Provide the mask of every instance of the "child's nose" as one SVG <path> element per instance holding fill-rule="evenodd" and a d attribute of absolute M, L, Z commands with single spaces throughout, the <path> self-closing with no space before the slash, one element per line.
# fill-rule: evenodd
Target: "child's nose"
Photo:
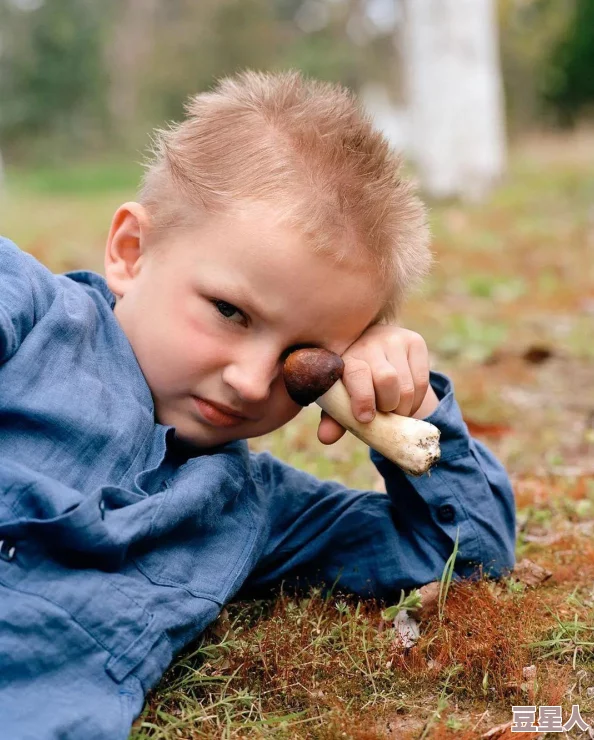
<path fill-rule="evenodd" d="M 248 357 L 240 362 L 236 362 L 227 366 L 223 373 L 223 380 L 233 388 L 243 401 L 255 403 L 267 400 L 270 395 L 272 385 L 282 372 L 282 358 L 277 354 L 275 355 Z"/>

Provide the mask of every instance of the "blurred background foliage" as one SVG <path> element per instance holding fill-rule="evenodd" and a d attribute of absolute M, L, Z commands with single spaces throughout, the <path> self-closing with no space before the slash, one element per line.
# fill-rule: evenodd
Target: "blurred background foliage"
<path fill-rule="evenodd" d="M 49 162 L 140 151 L 148 144 L 147 131 L 152 127 L 180 117 L 185 97 L 210 86 L 215 78 L 243 67 L 275 70 L 294 66 L 316 77 L 343 82 L 357 91 L 370 82 L 384 86 L 395 105 L 402 99 L 401 48 L 401 7 L 398 0 L 200 0 L 0 0 L 0 147 L 8 163 Z M 500 46 L 508 112 L 508 129 L 512 135 L 535 126 L 572 125 L 588 114 L 594 100 L 594 4 L 591 0 L 499 0 Z"/>

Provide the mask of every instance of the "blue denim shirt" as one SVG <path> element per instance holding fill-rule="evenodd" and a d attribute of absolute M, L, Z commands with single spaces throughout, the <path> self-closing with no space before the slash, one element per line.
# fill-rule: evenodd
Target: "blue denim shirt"
<path fill-rule="evenodd" d="M 118 683 L 134 671 L 145 691 L 157 681 L 177 651 L 198 635 L 231 598 L 264 594 L 282 581 L 297 584 L 338 584 L 338 589 L 391 600 L 400 590 L 439 579 L 459 533 L 456 574 L 469 575 L 478 564 L 495 576 L 514 564 L 514 506 L 510 482 L 501 466 L 486 448 L 469 437 L 448 379 L 435 373 L 430 380 L 441 401 L 430 420 L 441 429 L 442 459 L 429 476 L 409 477 L 373 450 L 370 458 L 386 481 L 387 493 L 354 490 L 336 482 L 322 481 L 269 455 L 250 452 L 245 441 L 232 442 L 187 458 L 176 444 L 173 428 L 155 423 L 152 397 L 131 347 L 113 313 L 114 299 L 102 277 L 89 271 L 55 275 L 8 240 L 0 239 L 0 537 L 5 557 L 0 557 L 0 584 L 19 594 L 33 595 L 60 609 L 107 652 L 106 672 Z"/>

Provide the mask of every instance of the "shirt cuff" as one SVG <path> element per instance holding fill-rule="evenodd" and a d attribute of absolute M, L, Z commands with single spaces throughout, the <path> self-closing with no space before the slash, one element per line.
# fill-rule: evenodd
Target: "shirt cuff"
<path fill-rule="evenodd" d="M 441 462 L 464 456 L 469 453 L 470 437 L 468 429 L 463 419 L 461 410 L 455 398 L 454 393 L 453 383 L 446 375 L 436 372 L 430 372 L 430 383 L 439 400 L 437 408 L 424 420 L 436 426 L 440 431 Z"/>

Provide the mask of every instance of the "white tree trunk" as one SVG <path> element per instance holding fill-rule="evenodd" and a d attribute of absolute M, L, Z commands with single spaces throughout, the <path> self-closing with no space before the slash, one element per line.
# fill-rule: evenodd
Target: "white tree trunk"
<path fill-rule="evenodd" d="M 407 95 L 410 113 L 411 154 L 418 167 L 423 187 L 431 195 L 439 198 L 461 196 L 475 201 L 484 198 L 503 172 L 505 165 L 505 134 L 503 101 L 494 0 L 405 0 L 404 61 Z"/>

